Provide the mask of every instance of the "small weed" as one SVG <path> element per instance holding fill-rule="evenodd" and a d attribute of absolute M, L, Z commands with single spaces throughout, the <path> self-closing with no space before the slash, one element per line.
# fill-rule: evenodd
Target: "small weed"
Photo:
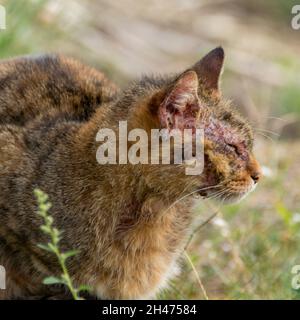
<path fill-rule="evenodd" d="M 50 242 L 46 244 L 38 244 L 38 247 L 46 251 L 53 253 L 57 258 L 62 269 L 62 273 L 60 277 L 50 276 L 44 279 L 43 283 L 47 285 L 59 284 L 63 284 L 71 291 L 72 297 L 76 300 L 83 300 L 79 295 L 81 291 L 89 291 L 90 289 L 86 286 L 82 286 L 75 288 L 66 266 L 67 259 L 76 255 L 79 251 L 73 250 L 65 252 L 61 252 L 59 248 L 59 243 L 61 239 L 62 232 L 53 226 L 54 221 L 52 216 L 48 214 L 48 210 L 51 208 L 51 204 L 48 200 L 48 196 L 42 191 L 37 188 L 34 192 L 38 202 L 38 215 L 44 219 L 44 224 L 40 227 L 44 234 L 48 235 L 50 238 Z"/>

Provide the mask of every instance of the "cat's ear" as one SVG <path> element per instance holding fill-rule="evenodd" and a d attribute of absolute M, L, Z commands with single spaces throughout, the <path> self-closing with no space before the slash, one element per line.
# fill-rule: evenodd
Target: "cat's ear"
<path fill-rule="evenodd" d="M 178 129 L 182 130 L 195 128 L 196 121 L 199 115 L 200 107 L 197 91 L 198 89 L 198 79 L 197 75 L 195 71 L 187 71 L 180 76 L 173 85 L 167 93 L 159 107 L 159 116 L 160 122 L 163 128 L 174 129 Z"/>
<path fill-rule="evenodd" d="M 219 86 L 220 80 L 220 76 L 223 68 L 224 58 L 224 51 L 222 47 L 217 47 L 211 51 L 199 61 L 190 69 L 194 70 L 197 73 L 199 80 L 201 86 L 206 90 L 207 90 L 209 94 L 216 98 L 220 98 L 221 94 Z"/>

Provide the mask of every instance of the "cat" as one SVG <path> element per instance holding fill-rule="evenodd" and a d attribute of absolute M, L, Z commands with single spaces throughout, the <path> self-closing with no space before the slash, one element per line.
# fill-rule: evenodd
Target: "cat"
<path fill-rule="evenodd" d="M 54 255 L 38 248 L 37 243 L 46 243 L 50 240 L 39 230 L 43 220 L 37 215 L 37 204 L 32 190 L 39 188 L 48 194 L 52 206 L 49 212 L 53 217 L 55 226 L 64 232 L 61 244 L 62 250 L 78 249 L 79 254 L 69 259 L 68 268 L 75 285 L 85 284 L 91 287 L 93 295 L 101 299 L 134 299 L 153 298 L 179 270 L 177 264 L 191 229 L 193 221 L 192 208 L 195 200 L 191 195 L 196 193 L 205 198 L 213 197 L 223 201 L 237 201 L 254 189 L 261 176 L 260 167 L 253 154 L 253 134 L 250 126 L 222 96 L 219 85 L 224 59 L 224 50 L 219 47 L 210 52 L 189 69 L 175 75 L 159 77 L 144 77 L 122 91 L 100 72 L 61 55 L 49 55 L 38 57 L 26 57 L 3 61 L 0 66 L 0 264 L 6 267 L 7 289 L 0 291 L 1 299 L 23 299 L 68 297 L 64 287 L 44 285 L 42 280 L 47 276 L 60 274 L 60 268 Z M 95 138 L 100 128 L 109 128 L 118 131 L 118 124 L 120 120 L 128 122 L 128 128 L 141 128 L 148 132 L 154 128 L 182 129 L 204 127 L 204 169 L 201 175 L 185 175 L 186 164 L 138 164 L 100 165 L 95 158 L 99 144 Z"/>

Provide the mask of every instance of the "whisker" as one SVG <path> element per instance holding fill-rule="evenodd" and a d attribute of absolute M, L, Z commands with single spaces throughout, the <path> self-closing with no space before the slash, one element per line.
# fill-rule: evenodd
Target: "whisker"
<path fill-rule="evenodd" d="M 222 186 L 222 185 L 225 182 L 220 183 L 215 185 L 202 188 L 196 190 L 178 199 L 169 206 L 163 213 L 164 214 L 176 204 L 184 199 L 189 196 L 195 193 L 197 193 L 201 191 Z"/>
<path fill-rule="evenodd" d="M 260 128 L 254 127 L 252 128 L 256 131 L 260 131 L 272 134 L 276 136 L 280 136 L 280 134 L 270 130 Z"/>
<path fill-rule="evenodd" d="M 223 190 L 218 190 L 220 191 L 215 191 L 217 192 L 213 193 L 206 198 L 205 200 L 208 199 L 213 199 L 217 197 L 217 196 L 223 192 L 225 191 Z"/>
<path fill-rule="evenodd" d="M 279 120 L 284 122 L 287 120 L 279 117 L 269 116 L 270 117 L 265 117 L 263 118 L 270 119 Z"/>
<path fill-rule="evenodd" d="M 273 143 L 277 142 L 272 138 L 265 134 L 261 132 L 255 132 L 258 134 L 266 138 L 272 142 Z"/>
<path fill-rule="evenodd" d="M 215 199 L 222 196 L 224 194 L 229 190 L 226 190 L 228 189 L 224 190 L 218 192 L 214 194 L 212 195 L 214 196 L 211 196 L 207 199 Z"/>

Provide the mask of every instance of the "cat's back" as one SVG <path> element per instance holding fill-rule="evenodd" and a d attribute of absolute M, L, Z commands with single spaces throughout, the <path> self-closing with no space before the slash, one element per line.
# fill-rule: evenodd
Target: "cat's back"
<path fill-rule="evenodd" d="M 87 120 L 95 110 L 102 103 L 111 100 L 115 94 L 117 90 L 116 86 L 105 77 L 102 73 L 97 70 L 84 65 L 76 60 L 62 55 L 44 55 L 35 57 L 24 57 L 7 60 L 0 62 L 0 124 L 10 124 L 23 126 L 36 117 L 52 109 L 59 110 L 74 116 L 78 120 Z"/>
<path fill-rule="evenodd" d="M 47 158 L 58 141 L 66 138 L 70 130 L 75 130 L 80 123 L 87 120 L 102 103 L 112 99 L 117 89 L 102 73 L 75 60 L 61 55 L 45 55 L 37 57 L 23 57 L 0 62 L 0 185 L 1 189 L 0 202 L 1 207 L 1 197 L 4 202 L 11 191 L 9 187 L 16 181 L 16 177 L 29 180 L 32 175 L 30 171 L 34 171 L 40 158 Z"/>

